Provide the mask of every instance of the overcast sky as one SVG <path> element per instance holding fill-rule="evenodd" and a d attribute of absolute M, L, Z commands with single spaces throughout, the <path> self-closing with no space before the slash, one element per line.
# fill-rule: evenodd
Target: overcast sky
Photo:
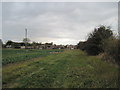
<path fill-rule="evenodd" d="M 87 39 L 87 35 L 92 31 L 94 30 L 94 28 L 102 24 L 103 25 L 111 26 L 113 30 L 114 33 L 117 33 L 118 19 L 118 3 L 116 2 L 102 2 L 104 3 L 98 2 L 74 2 L 76 3 L 70 2 L 44 2 L 20 2 L 14 3 L 16 2 L 4 2 L 2 5 L 2 20 L 3 18 L 2 27 L 2 39 L 5 43 L 8 40 L 18 41 L 22 41 L 25 36 L 25 28 L 29 29 L 28 30 L 28 37 L 31 41 L 41 42 L 45 43 L 46 42 L 52 42 L 56 44 L 76 44 L 80 41 L 82 40 L 83 41 Z"/>

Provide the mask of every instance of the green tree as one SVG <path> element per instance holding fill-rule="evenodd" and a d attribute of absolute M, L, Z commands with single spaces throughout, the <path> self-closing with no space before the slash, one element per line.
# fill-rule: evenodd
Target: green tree
<path fill-rule="evenodd" d="M 14 42 L 10 40 L 9 39 L 6 43 L 6 45 L 12 45 Z"/>
<path fill-rule="evenodd" d="M 104 51 L 103 46 L 103 40 L 107 39 L 113 35 L 113 33 L 111 29 L 109 28 L 111 27 L 106 27 L 102 25 L 100 27 L 96 28 L 95 28 L 93 32 L 89 34 L 85 47 L 85 51 L 90 55 L 97 55 L 102 52 Z"/>
<path fill-rule="evenodd" d="M 32 43 L 33 48 L 35 49 L 37 45 L 37 44 L 34 40 Z"/>
<path fill-rule="evenodd" d="M 28 38 L 23 38 L 23 42 L 25 43 L 29 43 L 30 41 L 30 39 Z"/>
<path fill-rule="evenodd" d="M 80 49 L 84 51 L 85 49 L 86 41 L 82 42 L 84 41 L 80 41 L 77 45 L 77 49 Z"/>
<path fill-rule="evenodd" d="M 23 38 L 23 42 L 25 43 L 25 48 L 27 49 L 28 44 L 29 46 L 30 39 L 28 38 Z"/>

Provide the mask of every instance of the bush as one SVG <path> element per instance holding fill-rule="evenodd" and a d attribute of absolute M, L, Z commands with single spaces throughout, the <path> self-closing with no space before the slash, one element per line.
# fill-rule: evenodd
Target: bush
<path fill-rule="evenodd" d="M 85 49 L 86 41 L 82 42 L 84 41 L 80 41 L 77 45 L 77 49 L 80 49 L 84 51 Z"/>
<path fill-rule="evenodd" d="M 111 37 L 111 38 L 104 40 L 103 44 L 104 48 L 103 46 L 104 50 L 105 53 L 103 54 L 105 54 L 104 57 L 105 60 L 110 61 L 114 63 L 116 63 L 120 64 L 120 58 L 119 60 L 120 56 L 120 40 L 115 37 Z"/>
<path fill-rule="evenodd" d="M 102 45 L 102 41 L 106 39 L 107 39 L 113 35 L 113 34 L 109 27 L 101 26 L 99 28 L 95 28 L 93 32 L 91 33 L 90 33 L 85 46 L 85 51 L 90 55 L 97 55 L 105 50 L 103 48 Z"/>

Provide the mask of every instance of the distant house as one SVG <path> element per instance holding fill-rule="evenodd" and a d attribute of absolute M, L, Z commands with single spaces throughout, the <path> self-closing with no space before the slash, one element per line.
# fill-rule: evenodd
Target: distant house
<path fill-rule="evenodd" d="M 76 45 L 66 45 L 66 49 L 77 49 Z"/>
<path fill-rule="evenodd" d="M 54 47 L 52 42 L 50 43 L 45 43 L 45 49 L 53 49 Z"/>
<path fill-rule="evenodd" d="M 14 42 L 12 45 L 13 48 L 21 48 L 20 43 L 18 43 Z"/>
<path fill-rule="evenodd" d="M 34 43 L 27 43 L 25 46 L 25 43 L 21 42 L 14 42 L 9 40 L 6 44 L 5 47 L 8 48 L 15 48 L 26 49 L 24 48 L 31 49 L 76 49 L 76 45 L 69 45 L 63 46 L 65 45 L 58 45 L 52 43 L 54 42 L 49 43 L 41 44 L 43 43 L 38 43 L 32 42 Z"/>
<path fill-rule="evenodd" d="M 9 40 L 6 44 L 5 47 L 8 48 L 20 48 L 24 49 L 25 47 L 25 43 L 20 42 L 22 43 L 16 42 L 14 42 Z"/>
<path fill-rule="evenodd" d="M 65 49 L 64 45 L 57 45 L 57 49 Z"/>
<path fill-rule="evenodd" d="M 20 43 L 20 47 L 21 49 L 25 49 L 25 43 Z"/>
<path fill-rule="evenodd" d="M 58 45 L 54 44 L 53 47 L 53 49 L 58 49 L 59 48 Z"/>
<path fill-rule="evenodd" d="M 54 44 L 51 42 L 52 43 L 47 43 L 39 45 L 39 49 L 64 49 L 65 48 L 64 45 L 58 45 Z"/>
<path fill-rule="evenodd" d="M 45 49 L 45 44 L 40 44 L 39 47 L 39 49 Z"/>
<path fill-rule="evenodd" d="M 14 42 L 10 40 L 6 43 L 5 47 L 8 48 L 12 48 L 14 46 L 12 46 Z"/>

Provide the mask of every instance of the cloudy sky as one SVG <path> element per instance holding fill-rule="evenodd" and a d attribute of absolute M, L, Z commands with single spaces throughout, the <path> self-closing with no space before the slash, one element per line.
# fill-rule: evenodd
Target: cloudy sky
<path fill-rule="evenodd" d="M 70 44 L 76 44 L 80 41 L 83 41 L 87 39 L 87 34 L 94 30 L 94 28 L 100 25 L 104 25 L 111 26 L 114 33 L 117 33 L 118 12 L 118 3 L 116 2 L 68 2 L 20 2 L 4 2 L 2 5 L 2 21 L 3 19 L 2 26 L 2 39 L 5 43 L 8 40 L 18 41 L 22 41 L 22 40 L 25 36 L 25 28 L 29 29 L 28 30 L 28 37 L 31 41 L 41 42 L 45 43 L 46 42 L 52 42 L 56 44 L 65 44 L 63 45 Z"/>

